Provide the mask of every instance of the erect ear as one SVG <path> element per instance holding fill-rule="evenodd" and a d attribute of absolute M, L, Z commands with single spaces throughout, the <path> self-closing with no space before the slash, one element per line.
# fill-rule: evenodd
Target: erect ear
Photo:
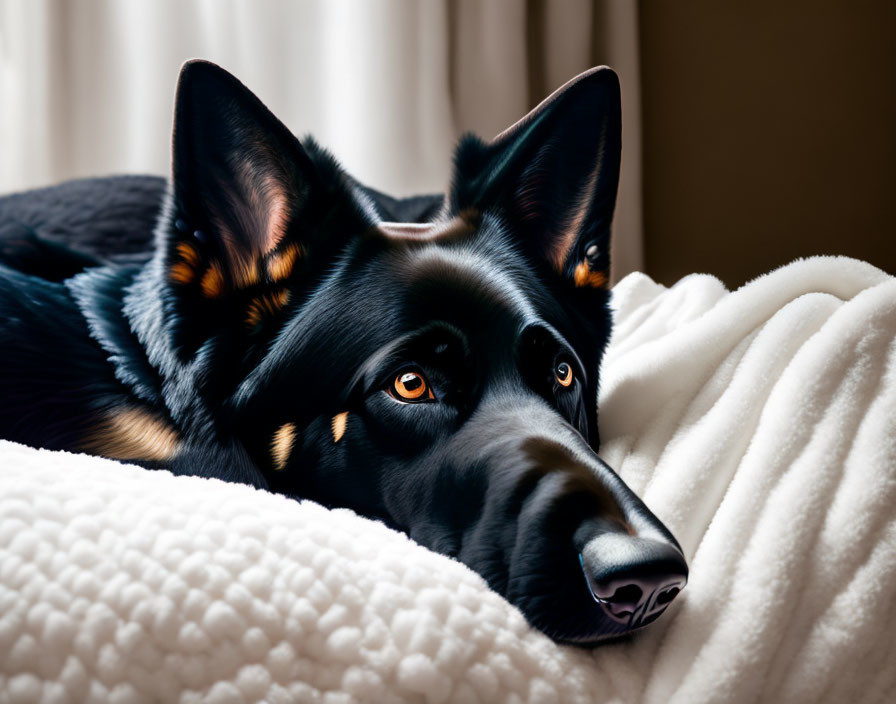
<path fill-rule="evenodd" d="M 238 80 L 215 64 L 192 60 L 183 66 L 177 89 L 173 143 L 173 179 L 167 226 L 163 234 L 167 277 L 179 299 L 185 300 L 192 313 L 197 305 L 228 299 L 222 310 L 239 313 L 250 330 L 284 307 L 296 290 L 296 279 L 340 245 L 347 233 L 363 225 L 364 217 L 336 163 L 320 150 L 311 155 L 283 124 Z"/>
<path fill-rule="evenodd" d="M 617 76 L 610 68 L 598 67 L 583 73 L 565 84 L 518 122 L 487 144 L 469 135 L 462 140 L 455 155 L 455 172 L 448 205 L 454 212 L 498 210 L 511 227 L 513 236 L 537 259 L 578 286 L 602 288 L 608 281 L 610 229 L 618 186 L 621 143 L 620 94 Z"/>

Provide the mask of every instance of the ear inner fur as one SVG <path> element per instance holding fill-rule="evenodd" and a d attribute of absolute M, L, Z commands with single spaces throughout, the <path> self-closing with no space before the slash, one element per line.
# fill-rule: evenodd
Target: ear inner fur
<path fill-rule="evenodd" d="M 564 271 L 565 265 L 570 252 L 574 246 L 590 209 L 593 192 L 597 182 L 597 178 L 600 171 L 603 158 L 601 154 L 593 170 L 579 196 L 579 203 L 571 220 L 562 236 L 558 237 L 554 246 L 553 261 L 555 270 L 561 275 Z"/>
<path fill-rule="evenodd" d="M 171 280 L 179 284 L 189 284 L 194 280 L 196 272 L 194 270 L 188 263 L 182 261 L 178 261 L 171 267 L 170 274 Z"/>
<path fill-rule="evenodd" d="M 136 408 L 127 408 L 110 413 L 86 438 L 80 448 L 86 452 L 123 460 L 142 460 L 163 461 L 171 459 L 177 451 L 180 441 L 177 431 L 163 420 L 148 410 Z"/>
<path fill-rule="evenodd" d="M 250 301 L 247 311 L 246 322 L 250 329 L 255 327 L 266 317 L 273 315 L 283 308 L 289 302 L 289 291 L 286 289 L 280 289 L 272 292 L 263 294 Z"/>
<path fill-rule="evenodd" d="M 201 278 L 200 285 L 203 294 L 209 298 L 216 298 L 220 296 L 224 293 L 224 275 L 219 262 L 212 262 Z"/>
<path fill-rule="evenodd" d="M 266 263 L 266 267 L 269 277 L 274 281 L 280 281 L 288 278 L 291 274 L 296 261 L 301 255 L 301 247 L 297 244 L 292 244 L 279 251 L 275 251 L 269 255 Z"/>
<path fill-rule="evenodd" d="M 246 288 L 258 283 L 260 279 L 259 263 L 256 261 L 241 261 L 234 261 L 233 270 L 234 285 L 237 289 Z"/>
<path fill-rule="evenodd" d="M 171 267 L 170 278 L 177 283 L 190 284 L 198 275 L 200 289 L 205 298 L 218 298 L 228 290 L 224 269 L 218 260 L 211 261 L 203 272 L 199 266 L 201 256 L 186 243 L 179 243 L 176 250 L 182 253 L 182 257 Z M 281 252 L 276 252 L 268 258 L 266 264 L 262 260 L 235 263 L 233 267 L 233 287 L 237 290 L 250 288 L 262 282 L 262 270 L 274 282 L 287 278 L 291 273 L 295 260 L 300 254 L 300 246 L 291 244 Z"/>
<path fill-rule="evenodd" d="M 200 255 L 188 242 L 179 242 L 176 247 L 176 249 L 181 259 L 195 269 L 200 263 Z"/>
<path fill-rule="evenodd" d="M 259 223 L 264 235 L 251 241 L 260 243 L 258 253 L 265 254 L 276 248 L 285 234 L 291 213 L 288 190 L 281 180 L 270 174 L 264 174 L 260 187 L 251 189 L 247 196 L 253 211 L 263 214 L 264 224 Z M 255 164 L 244 160 L 239 169 L 243 174 L 243 183 L 251 183 Z M 259 153 L 265 161 L 277 163 L 276 156 L 272 154 L 262 145 L 257 145 Z"/>
<path fill-rule="evenodd" d="M 197 274 L 197 270 L 200 260 L 199 254 L 187 242 L 181 242 L 176 246 L 177 259 L 170 269 L 170 277 L 172 281 L 181 284 L 189 284 L 194 280 Z"/>

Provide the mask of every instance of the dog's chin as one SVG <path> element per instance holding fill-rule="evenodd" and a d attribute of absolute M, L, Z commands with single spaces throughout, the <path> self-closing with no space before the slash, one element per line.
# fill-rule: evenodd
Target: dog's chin
<path fill-rule="evenodd" d="M 553 636 L 554 640 L 563 645 L 569 645 L 584 648 L 593 648 L 608 645 L 620 644 L 629 642 L 645 629 L 649 624 L 644 624 L 633 629 L 616 630 L 611 626 L 606 630 L 601 630 L 580 635 L 565 636 L 561 634 Z"/>
<path fill-rule="evenodd" d="M 634 628 L 599 617 L 591 623 L 587 623 L 586 619 L 582 619 L 581 627 L 572 632 L 568 629 L 549 623 L 547 619 L 540 619 L 537 628 L 547 634 L 553 640 L 560 644 L 586 648 L 591 648 L 628 642 L 642 632 L 663 614 L 659 613 Z"/>
<path fill-rule="evenodd" d="M 614 623 L 605 627 L 599 627 L 574 633 L 565 633 L 547 628 L 540 628 L 559 644 L 586 648 L 590 648 L 624 642 L 628 641 L 635 631 L 618 628 Z"/>
<path fill-rule="evenodd" d="M 606 645 L 620 644 L 631 641 L 634 632 L 629 631 L 620 633 L 613 633 L 595 634 L 586 636 L 567 638 L 558 637 L 554 639 L 560 644 L 584 648 L 594 648 Z"/>

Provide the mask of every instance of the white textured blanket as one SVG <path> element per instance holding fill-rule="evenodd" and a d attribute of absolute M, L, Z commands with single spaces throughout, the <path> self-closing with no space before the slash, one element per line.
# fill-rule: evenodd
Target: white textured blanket
<path fill-rule="evenodd" d="M 106 461 L 0 443 L 0 702 L 68 701 L 469 702 L 892 702 L 896 683 L 896 280 L 863 263 L 841 258 L 816 258 L 792 264 L 729 294 L 712 276 L 690 276 L 668 290 L 637 274 L 616 287 L 617 327 L 606 362 L 601 404 L 602 453 L 677 536 L 691 561 L 691 582 L 667 614 L 634 641 L 589 652 L 556 645 L 528 628 L 522 617 L 465 567 L 347 511 L 329 511 L 235 485 L 140 470 Z"/>

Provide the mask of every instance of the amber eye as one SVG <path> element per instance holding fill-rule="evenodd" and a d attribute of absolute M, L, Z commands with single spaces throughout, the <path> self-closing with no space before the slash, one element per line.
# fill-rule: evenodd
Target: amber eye
<path fill-rule="evenodd" d="M 557 381 L 561 386 L 568 387 L 573 383 L 574 378 L 573 371 L 570 365 L 565 362 L 560 362 L 555 369 L 555 377 Z"/>
<path fill-rule="evenodd" d="M 412 371 L 405 371 L 400 373 L 395 377 L 390 390 L 390 394 L 399 401 L 410 402 L 420 402 L 434 399 L 435 398 L 424 377 L 419 373 Z"/>

